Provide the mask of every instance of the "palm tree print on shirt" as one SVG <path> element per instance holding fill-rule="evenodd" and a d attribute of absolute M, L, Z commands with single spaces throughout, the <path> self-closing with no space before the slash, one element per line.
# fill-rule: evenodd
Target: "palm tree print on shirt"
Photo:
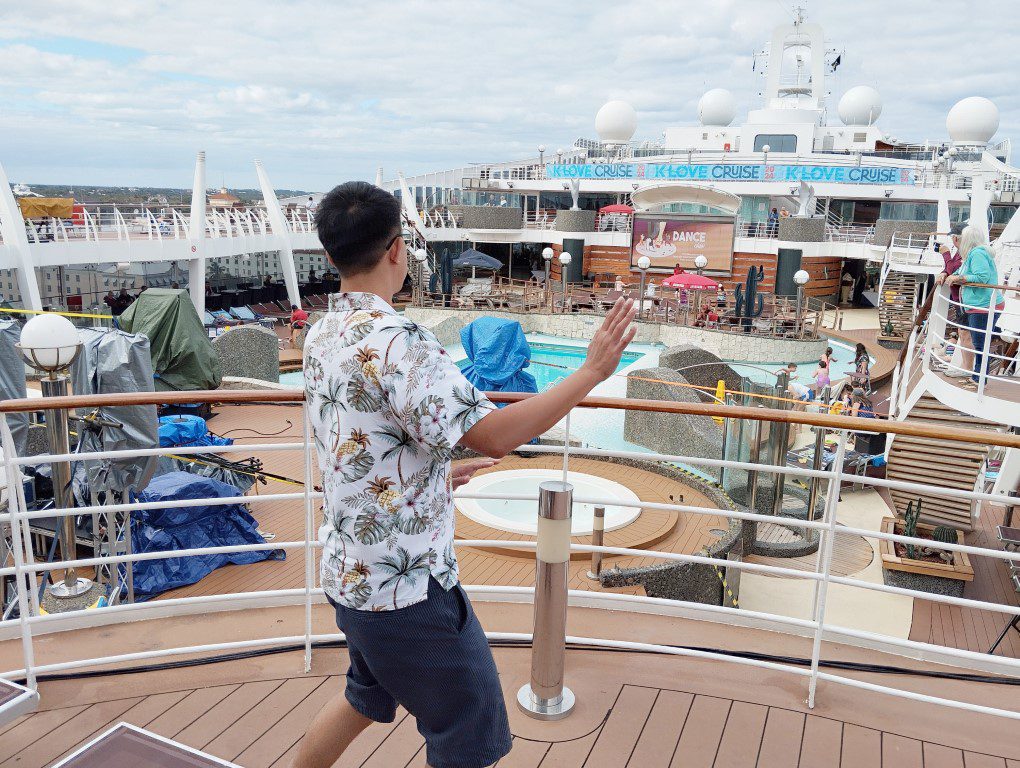
<path fill-rule="evenodd" d="M 378 567 L 391 575 L 380 584 L 381 588 L 393 586 L 393 608 L 397 609 L 397 593 L 401 581 L 405 580 L 413 585 L 423 575 L 427 576 L 430 570 L 429 553 L 425 552 L 413 556 L 403 547 L 397 546 L 395 555 L 388 555 L 381 558 L 377 563 Z"/>

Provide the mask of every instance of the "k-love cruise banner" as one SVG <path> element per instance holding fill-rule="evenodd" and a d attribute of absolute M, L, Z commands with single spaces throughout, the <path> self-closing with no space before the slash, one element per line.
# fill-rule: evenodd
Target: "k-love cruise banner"
<path fill-rule="evenodd" d="M 549 163 L 545 168 L 547 178 L 608 180 L 627 179 L 659 181 L 689 180 L 694 181 L 722 181 L 801 182 L 889 185 L 913 185 L 915 181 L 913 170 L 903 168 L 805 165 L 721 164 L 667 164 L 645 163 L 579 164 L 563 164 Z"/>

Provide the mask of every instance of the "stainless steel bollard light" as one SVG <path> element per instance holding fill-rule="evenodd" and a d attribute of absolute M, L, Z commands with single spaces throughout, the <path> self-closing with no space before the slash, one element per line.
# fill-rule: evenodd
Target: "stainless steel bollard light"
<path fill-rule="evenodd" d="M 575 696 L 563 683 L 564 671 L 567 603 L 573 487 L 566 482 L 550 481 L 540 484 L 536 555 L 536 576 L 531 681 L 517 692 L 518 706 L 529 716 L 543 720 L 557 720 L 566 717 L 574 706 Z"/>
<path fill-rule="evenodd" d="M 605 507 L 599 506 L 594 508 L 592 537 L 592 546 L 603 546 L 604 542 L 605 518 Z M 598 579 L 601 573 L 603 553 L 597 551 L 592 553 L 591 564 L 591 568 L 587 574 L 588 578 L 594 579 Z"/>

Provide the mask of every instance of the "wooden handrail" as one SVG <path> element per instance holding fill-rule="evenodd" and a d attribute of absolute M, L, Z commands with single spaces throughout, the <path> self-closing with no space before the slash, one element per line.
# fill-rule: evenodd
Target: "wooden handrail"
<path fill-rule="evenodd" d="M 583 407 L 744 419 L 815 426 L 831 429 L 885 433 L 937 439 L 947 439 L 959 442 L 1020 448 L 1020 435 L 981 430 L 953 428 L 921 423 L 903 422 L 755 407 L 604 397 L 586 397 L 578 406 Z M 56 409 L 89 408 L 113 406 L 206 403 L 301 403 L 305 397 L 302 390 L 209 390 L 188 392 L 154 392 L 0 400 L 0 413 L 17 413 Z M 495 403 L 511 403 L 529 399 L 530 393 L 486 393 Z"/>

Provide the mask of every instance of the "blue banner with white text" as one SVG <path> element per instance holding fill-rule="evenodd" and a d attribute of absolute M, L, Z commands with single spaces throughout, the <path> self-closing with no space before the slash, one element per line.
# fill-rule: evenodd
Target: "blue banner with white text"
<path fill-rule="evenodd" d="M 888 185 L 914 185 L 914 171 L 905 168 L 805 165 L 727 164 L 592 163 L 584 164 L 568 164 L 548 163 L 545 168 L 547 178 L 608 180 L 625 179 L 660 181 L 723 181 L 799 182 Z"/>

